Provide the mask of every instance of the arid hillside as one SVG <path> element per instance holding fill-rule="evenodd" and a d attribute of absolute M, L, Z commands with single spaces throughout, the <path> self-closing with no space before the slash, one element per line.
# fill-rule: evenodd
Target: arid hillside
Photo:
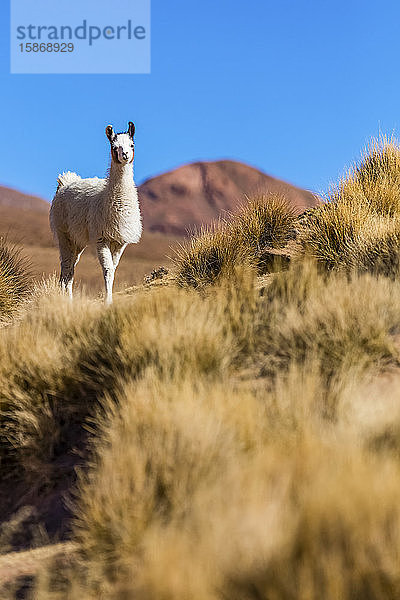
<path fill-rule="evenodd" d="M 245 201 L 245 197 L 261 192 L 281 192 L 300 212 L 306 208 L 315 205 L 317 200 L 311 193 L 271 177 L 245 164 L 229 161 L 218 161 L 189 164 L 146 181 L 139 188 L 144 227 L 144 235 L 139 245 L 128 247 L 117 271 L 116 287 L 140 282 L 145 274 L 161 264 L 169 265 L 172 245 L 190 229 L 209 224 L 214 220 L 236 210 L 239 205 Z M 12 242 L 23 246 L 24 252 L 31 260 L 35 276 L 39 279 L 58 270 L 58 251 L 52 238 L 48 223 L 49 204 L 43 199 L 8 188 L 0 186 L 0 236 L 5 236 Z M 98 262 L 92 249 L 87 249 L 76 270 L 76 282 L 94 291 L 103 290 Z"/>

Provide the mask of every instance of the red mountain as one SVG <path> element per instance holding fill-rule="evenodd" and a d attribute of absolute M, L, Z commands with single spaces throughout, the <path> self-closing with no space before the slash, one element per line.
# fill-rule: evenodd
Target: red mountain
<path fill-rule="evenodd" d="M 240 204 L 245 201 L 245 196 L 263 192 L 277 192 L 283 194 L 300 212 L 319 203 L 312 193 L 272 177 L 254 168 L 239 162 L 224 160 L 224 161 L 192 163 L 152 178 L 144 182 L 139 188 L 139 192 L 145 229 L 178 235 L 184 235 L 189 228 L 207 224 L 228 212 L 234 212 Z"/>

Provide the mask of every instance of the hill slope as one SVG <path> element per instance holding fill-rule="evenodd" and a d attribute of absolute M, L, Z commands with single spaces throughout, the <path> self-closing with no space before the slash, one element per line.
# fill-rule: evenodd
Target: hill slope
<path fill-rule="evenodd" d="M 46 214 L 48 211 L 48 204 L 46 201 L 39 197 L 21 192 L 14 189 L 3 186 L 0 186 L 0 207 L 11 207 L 26 210 L 31 210 L 37 212 Z"/>

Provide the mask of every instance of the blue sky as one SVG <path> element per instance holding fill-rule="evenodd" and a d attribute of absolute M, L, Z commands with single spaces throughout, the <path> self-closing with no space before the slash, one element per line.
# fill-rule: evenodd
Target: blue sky
<path fill-rule="evenodd" d="M 110 122 L 120 131 L 130 119 L 136 122 L 136 177 L 138 181 L 193 160 L 229 158 L 244 161 L 278 177 L 315 191 L 325 190 L 358 155 L 370 137 L 382 133 L 398 133 L 400 126 L 400 3 L 393 1 L 372 2 L 366 1 L 240 0 L 152 0 L 152 71 L 150 75 L 9 75 L 9 15 L 8 0 L 1 0 L 0 101 L 1 130 L 0 183 L 51 199 L 57 175 L 62 170 L 75 170 L 83 176 L 104 175 L 108 161 L 108 143 L 103 130 Z"/>

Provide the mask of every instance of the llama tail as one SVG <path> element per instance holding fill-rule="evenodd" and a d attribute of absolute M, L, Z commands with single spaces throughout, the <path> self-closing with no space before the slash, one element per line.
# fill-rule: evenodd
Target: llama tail
<path fill-rule="evenodd" d="M 57 180 L 58 184 L 57 191 L 62 187 L 68 185 L 81 179 L 81 177 L 75 173 L 69 171 L 63 173 L 59 175 Z"/>

